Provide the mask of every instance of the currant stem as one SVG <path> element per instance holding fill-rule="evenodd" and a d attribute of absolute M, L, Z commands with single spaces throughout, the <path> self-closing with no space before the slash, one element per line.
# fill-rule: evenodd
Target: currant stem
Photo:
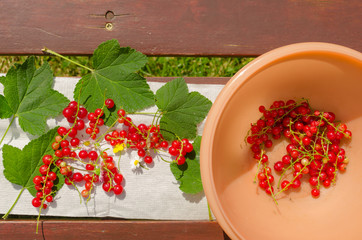
<path fill-rule="evenodd" d="M 209 204 L 210 203 L 207 203 L 208 211 L 209 221 L 213 221 L 213 219 L 211 211 Z"/>
<path fill-rule="evenodd" d="M 24 190 L 25 190 L 25 187 L 23 187 L 19 193 L 15 201 L 11 207 L 6 214 L 2 217 L 4 220 L 7 219 L 8 215 L 10 214 L 12 210 L 15 206 Z"/>
<path fill-rule="evenodd" d="M 15 115 L 14 115 L 11 120 L 2 138 L 0 141 L 0 147 L 2 143 L 10 128 L 15 119 Z"/>
<path fill-rule="evenodd" d="M 55 55 L 56 56 L 68 61 L 85 69 L 90 70 L 88 71 L 94 72 L 94 70 L 81 64 L 70 59 L 60 54 L 45 47 L 41 50 L 44 52 Z"/>
<path fill-rule="evenodd" d="M 40 206 L 39 213 L 37 219 L 36 234 L 38 234 L 39 222 L 40 222 L 41 210 L 43 209 L 42 205 L 43 207 L 43 203 L 44 199 L 42 202 L 41 208 Z"/>
<path fill-rule="evenodd" d="M 97 142 L 104 138 L 109 132 L 111 132 L 112 127 L 119 121 L 117 119 L 116 121 L 112 123 L 112 125 L 108 128 L 106 132 L 96 139 L 95 142 Z"/>

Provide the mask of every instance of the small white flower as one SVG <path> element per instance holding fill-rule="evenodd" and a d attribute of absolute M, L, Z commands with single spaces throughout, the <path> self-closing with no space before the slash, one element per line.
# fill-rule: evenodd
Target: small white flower
<path fill-rule="evenodd" d="M 133 170 L 135 170 L 140 167 L 140 162 L 137 158 L 136 160 L 131 160 L 130 162 L 132 171 Z"/>
<path fill-rule="evenodd" d="M 80 146 L 82 146 L 82 149 L 88 151 L 94 150 L 95 149 L 94 142 L 89 140 L 83 140 L 80 142 Z"/>

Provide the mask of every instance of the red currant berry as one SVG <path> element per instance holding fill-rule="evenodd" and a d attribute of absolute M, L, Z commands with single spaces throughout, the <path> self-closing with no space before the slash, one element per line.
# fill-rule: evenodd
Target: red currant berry
<path fill-rule="evenodd" d="M 38 191 L 41 191 L 43 188 L 44 187 L 40 184 L 37 185 L 36 184 L 34 188 Z"/>
<path fill-rule="evenodd" d="M 268 185 L 268 184 L 266 180 L 261 181 L 259 182 L 259 186 L 264 189 L 269 186 Z"/>
<path fill-rule="evenodd" d="M 316 189 L 312 189 L 311 191 L 311 195 L 314 197 L 318 197 L 320 194 L 320 190 L 315 188 Z"/>
<path fill-rule="evenodd" d="M 281 183 L 281 187 L 283 190 L 287 190 L 291 188 L 289 187 L 292 185 L 288 185 L 291 183 L 289 181 L 285 180 Z"/>
<path fill-rule="evenodd" d="M 49 188 L 52 188 L 54 185 L 52 181 L 47 181 L 45 186 Z"/>
<path fill-rule="evenodd" d="M 172 146 L 171 146 L 168 151 L 169 151 L 170 155 L 175 156 L 179 153 L 178 152 L 177 148 L 176 148 Z"/>
<path fill-rule="evenodd" d="M 85 189 L 84 190 L 83 189 L 81 193 L 82 197 L 87 198 L 89 197 L 89 191 Z"/>
<path fill-rule="evenodd" d="M 69 156 L 71 152 L 70 148 L 68 147 L 66 147 L 62 149 L 62 156 Z"/>
<path fill-rule="evenodd" d="M 167 148 L 168 146 L 168 142 L 166 141 L 162 141 L 161 144 L 162 149 L 163 148 Z"/>
<path fill-rule="evenodd" d="M 43 198 L 43 193 L 44 192 L 40 191 L 36 193 L 36 197 L 40 199 Z"/>
<path fill-rule="evenodd" d="M 36 197 L 36 199 L 35 197 L 32 201 L 32 205 L 35 207 L 40 207 L 41 205 L 41 200 L 40 199 Z"/>
<path fill-rule="evenodd" d="M 46 201 L 50 203 L 51 202 L 53 201 L 53 197 L 50 195 L 49 194 L 46 198 Z"/>
<path fill-rule="evenodd" d="M 89 181 L 85 183 L 85 189 L 89 191 L 90 190 L 91 190 L 93 186 L 92 182 L 89 182 Z"/>
<path fill-rule="evenodd" d="M 264 143 L 266 148 L 271 148 L 273 144 L 271 140 L 269 139 L 264 142 L 266 143 Z"/>
<path fill-rule="evenodd" d="M 113 162 L 109 162 L 111 163 L 107 163 L 107 169 L 111 170 L 115 168 L 115 166 Z"/>
<path fill-rule="evenodd" d="M 328 179 L 324 180 L 323 183 L 324 187 L 329 187 L 331 183 L 332 182 Z"/>
<path fill-rule="evenodd" d="M 59 149 L 60 146 L 58 142 L 53 142 L 52 145 L 52 149 L 55 150 Z"/>
<path fill-rule="evenodd" d="M 73 181 L 71 179 L 67 178 L 65 178 L 65 184 L 68 185 L 72 185 L 71 181 Z"/>
<path fill-rule="evenodd" d="M 107 156 L 105 161 L 108 163 L 109 163 L 113 162 L 113 157 L 111 156 Z"/>
<path fill-rule="evenodd" d="M 83 130 L 85 128 L 85 124 L 83 120 L 79 119 L 78 118 L 76 125 L 77 130 Z"/>
<path fill-rule="evenodd" d="M 57 131 L 60 136 L 62 136 L 66 135 L 67 131 L 68 130 L 64 127 L 59 127 Z"/>
<path fill-rule="evenodd" d="M 68 171 L 69 172 L 67 167 L 61 167 L 59 171 L 60 173 L 61 174 L 65 176 L 68 175 Z"/>
<path fill-rule="evenodd" d="M 75 128 L 71 128 L 69 132 L 69 137 L 74 138 L 77 134 L 77 129 Z"/>
<path fill-rule="evenodd" d="M 285 164 L 281 161 L 277 161 L 274 165 L 274 169 L 278 172 L 283 171 L 284 165 Z"/>
<path fill-rule="evenodd" d="M 96 114 L 91 112 L 92 113 L 89 113 L 87 117 L 89 121 L 96 121 L 97 117 Z"/>
<path fill-rule="evenodd" d="M 274 190 L 272 186 L 268 186 L 265 190 L 268 195 L 272 195 L 270 194 L 274 193 Z"/>
<path fill-rule="evenodd" d="M 39 169 L 40 174 L 45 175 L 47 174 L 48 170 L 48 166 L 46 165 L 42 165 Z"/>
<path fill-rule="evenodd" d="M 51 181 L 53 181 L 57 179 L 57 176 L 55 172 L 50 171 L 48 174 L 48 179 Z"/>
<path fill-rule="evenodd" d="M 42 159 L 44 164 L 46 165 L 50 165 L 51 161 L 52 163 L 53 157 L 50 155 L 44 155 Z"/>
<path fill-rule="evenodd" d="M 193 145 L 190 143 L 189 143 L 184 146 L 184 150 L 188 153 L 192 152 L 193 150 Z"/>
<path fill-rule="evenodd" d="M 111 99 L 106 99 L 105 102 L 106 107 L 109 108 L 109 109 L 114 107 L 114 101 Z"/>
<path fill-rule="evenodd" d="M 88 156 L 88 154 L 86 150 L 81 150 L 78 155 L 81 159 L 86 159 Z"/>
<path fill-rule="evenodd" d="M 74 109 L 70 108 L 71 107 L 66 107 L 63 111 L 63 115 L 66 119 L 67 118 L 73 117 L 75 113 Z"/>
<path fill-rule="evenodd" d="M 82 118 L 81 119 L 86 117 L 88 113 L 88 112 L 85 108 L 81 107 L 80 106 L 78 113 L 78 118 Z"/>
<path fill-rule="evenodd" d="M 139 149 L 138 152 L 138 156 L 140 157 L 144 157 L 146 155 L 146 151 L 143 149 Z"/>
<path fill-rule="evenodd" d="M 69 142 L 66 140 L 62 140 L 60 143 L 61 148 L 64 148 L 69 146 Z"/>
<path fill-rule="evenodd" d="M 299 188 L 301 184 L 301 181 L 299 179 L 295 179 L 292 183 L 292 187 L 295 188 Z"/>
<path fill-rule="evenodd" d="M 43 181 L 41 176 L 35 176 L 33 179 L 33 183 L 36 185 L 41 184 Z"/>
<path fill-rule="evenodd" d="M 89 159 L 93 161 L 95 161 L 98 157 L 98 153 L 95 151 L 90 151 L 88 154 Z"/>
<path fill-rule="evenodd" d="M 79 145 L 80 141 L 78 138 L 72 138 L 70 141 L 70 145 L 74 147 L 77 147 Z"/>
<path fill-rule="evenodd" d="M 258 177 L 259 180 L 262 181 L 266 179 L 266 177 L 265 173 L 261 172 L 259 172 L 257 177 Z"/>
<path fill-rule="evenodd" d="M 317 186 L 319 181 L 317 176 L 314 176 L 310 177 L 309 181 L 310 185 L 315 186 Z"/>
<path fill-rule="evenodd" d="M 125 110 L 121 109 L 117 111 L 118 116 L 123 117 L 127 114 L 126 113 Z"/>
<path fill-rule="evenodd" d="M 47 187 L 45 188 L 44 189 L 44 194 L 47 195 L 51 193 L 52 189 Z"/>
<path fill-rule="evenodd" d="M 282 158 L 282 162 L 287 165 L 290 164 L 291 160 L 291 156 L 289 155 L 284 155 Z"/>
<path fill-rule="evenodd" d="M 109 192 L 111 187 L 109 182 L 104 182 L 106 183 L 103 183 L 102 187 L 105 192 Z"/>
<path fill-rule="evenodd" d="M 183 165 L 186 161 L 185 157 L 183 156 L 179 156 L 176 161 L 177 161 L 178 166 L 179 165 Z"/>
<path fill-rule="evenodd" d="M 306 136 L 304 137 L 303 137 L 302 141 L 305 146 L 307 146 L 311 144 L 311 138 Z"/>
<path fill-rule="evenodd" d="M 121 184 L 123 180 L 123 175 L 121 174 L 115 174 L 114 177 L 114 179 L 113 179 L 116 184 Z"/>
<path fill-rule="evenodd" d="M 74 110 L 75 111 L 76 111 L 78 107 L 78 103 L 75 101 L 71 101 L 68 105 L 68 107 Z"/>
<path fill-rule="evenodd" d="M 96 115 L 94 116 L 102 117 L 103 115 L 103 110 L 99 108 L 97 108 L 94 113 Z"/>
<path fill-rule="evenodd" d="M 76 182 L 81 182 L 83 179 L 83 175 L 81 173 L 77 172 L 78 173 L 74 173 L 73 176 L 73 180 Z"/>
<path fill-rule="evenodd" d="M 113 187 L 113 191 L 115 195 L 120 195 L 123 191 L 123 187 L 122 186 L 117 184 L 118 185 L 114 185 Z"/>
<path fill-rule="evenodd" d="M 85 166 L 86 170 L 90 171 L 94 170 L 95 167 L 91 164 L 86 164 L 86 168 Z"/>
<path fill-rule="evenodd" d="M 153 160 L 151 156 L 146 156 L 144 159 L 145 163 L 149 164 L 152 163 Z"/>

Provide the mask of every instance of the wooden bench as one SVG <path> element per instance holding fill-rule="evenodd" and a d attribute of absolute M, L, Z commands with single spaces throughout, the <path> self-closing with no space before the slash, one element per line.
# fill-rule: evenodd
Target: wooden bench
<path fill-rule="evenodd" d="M 150 56 L 257 56 L 277 47 L 297 42 L 318 41 L 340 44 L 362 52 L 362 2 L 358 0 L 343 1 L 339 0 L 281 0 L 277 1 L 265 0 L 197 0 L 182 1 L 178 0 L 123 1 L 117 0 L 91 1 L 1 0 L 0 5 L 0 55 L 19 55 L 42 54 L 41 50 L 44 46 L 66 55 L 89 55 L 102 41 L 117 38 L 122 46 L 130 46 Z M 77 239 L 81 238 L 98 239 L 229 239 L 216 222 L 201 221 L 136 221 L 109 219 L 72 220 L 66 219 L 48 218 L 41 221 L 39 234 L 35 234 L 35 220 L 24 219 L 0 221 L 0 239 Z M 225 84 L 228 78 L 186 78 L 187 82 L 200 83 L 220 83 Z M 148 81 L 167 81 L 169 78 L 149 78 Z"/>

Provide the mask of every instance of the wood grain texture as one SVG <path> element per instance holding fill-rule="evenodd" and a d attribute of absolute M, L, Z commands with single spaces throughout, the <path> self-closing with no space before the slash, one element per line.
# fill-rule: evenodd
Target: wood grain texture
<path fill-rule="evenodd" d="M 221 229 L 217 222 L 203 221 L 144 221 L 122 220 L 104 220 L 100 219 L 80 220 L 41 220 L 39 224 L 39 230 L 38 234 L 35 233 L 36 229 L 36 220 L 0 220 L 0 239 L 5 240 L 28 240 L 26 239 L 40 240 L 44 239 L 49 240 L 55 240 L 64 239 L 69 240 L 90 239 L 102 239 L 153 240 L 209 240 L 229 240 L 229 238 Z"/>
<path fill-rule="evenodd" d="M 39 231 L 37 235 L 36 232 L 36 221 L 34 220 L 1 220 L 0 223 L 0 239 L 3 240 L 26 240 L 30 239 L 35 240 L 41 240 L 45 238 L 43 238 L 42 229 L 42 225 L 40 222 L 39 227 Z"/>
<path fill-rule="evenodd" d="M 103 41 L 113 38 L 118 39 L 122 46 L 130 46 L 148 55 L 195 55 L 252 56 L 259 55 L 277 47 L 297 42 L 316 41 L 329 42 L 344 45 L 362 52 L 362 0 L 280 0 L 276 1 L 264 0 L 151 0 L 147 1 L 137 0 L 66 0 L 58 1 L 36 0 L 0 0 L 0 54 L 41 54 L 40 49 L 45 46 L 63 54 L 90 54 Z M 114 16 L 109 15 L 105 17 L 106 11 L 112 11 Z M 105 27 L 108 22 L 109 31 Z"/>
<path fill-rule="evenodd" d="M 43 222 L 43 228 L 44 238 L 47 240 L 52 240 L 65 239 L 65 235 L 67 240 L 92 239 L 116 239 L 139 240 L 168 240 L 172 239 L 176 240 L 180 239 L 181 240 L 221 240 L 225 239 L 223 231 L 216 222 L 202 221 L 132 221 L 106 220 L 75 221 L 47 220 Z"/>

